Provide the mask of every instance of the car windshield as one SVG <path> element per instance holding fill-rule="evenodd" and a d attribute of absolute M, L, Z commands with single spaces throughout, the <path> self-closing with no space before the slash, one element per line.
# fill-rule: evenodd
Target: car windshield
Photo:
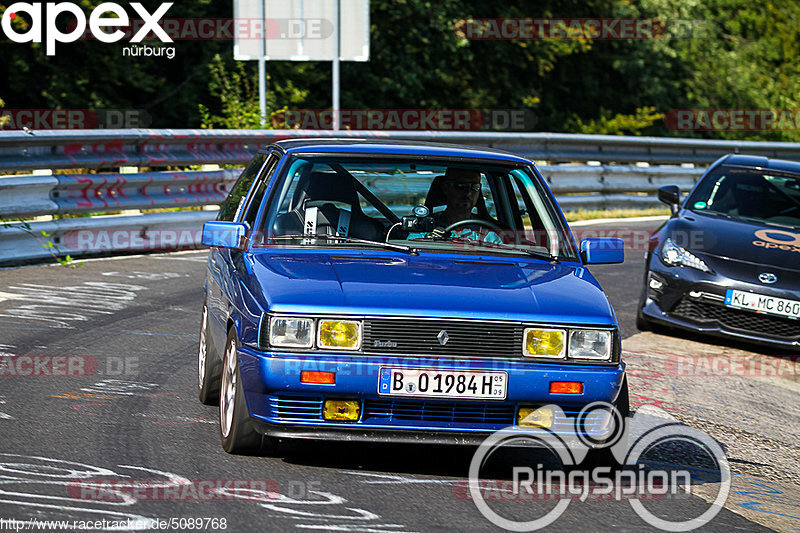
<path fill-rule="evenodd" d="M 723 167 L 703 180 L 689 199 L 688 207 L 694 211 L 715 213 L 742 219 L 778 225 L 796 227 L 800 226 L 800 177 L 776 172 L 728 167 Z"/>
<path fill-rule="evenodd" d="M 442 161 L 389 157 L 301 156 L 288 161 L 265 210 L 254 245 L 331 246 L 345 247 L 378 245 L 414 251 L 456 252 L 486 254 L 527 255 L 553 260 L 578 260 L 568 230 L 559 218 L 557 208 L 529 166 L 479 161 Z"/>

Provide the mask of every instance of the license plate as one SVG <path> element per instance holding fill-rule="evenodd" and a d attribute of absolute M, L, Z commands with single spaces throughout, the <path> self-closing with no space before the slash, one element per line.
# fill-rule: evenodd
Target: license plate
<path fill-rule="evenodd" d="M 378 394 L 383 395 L 389 395 L 413 397 L 448 398 L 483 399 L 492 399 L 501 400 L 506 398 L 508 377 L 506 372 L 493 372 L 446 370 L 433 370 L 409 368 L 399 368 L 381 367 L 379 373 Z"/>
<path fill-rule="evenodd" d="M 763 295 L 731 289 L 726 290 L 725 304 L 730 307 L 749 310 L 796 319 L 800 316 L 800 301 L 786 299 Z"/>

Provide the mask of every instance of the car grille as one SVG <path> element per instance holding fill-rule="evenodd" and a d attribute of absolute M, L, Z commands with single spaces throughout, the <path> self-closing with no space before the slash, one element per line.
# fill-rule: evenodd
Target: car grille
<path fill-rule="evenodd" d="M 367 399 L 363 401 L 363 411 L 362 422 L 367 423 L 378 423 L 382 421 L 427 422 L 478 424 L 494 425 L 500 428 L 515 424 L 516 408 L 515 404 L 480 402 L 398 399 Z M 324 398 L 320 396 L 304 396 L 281 395 L 268 398 L 274 417 L 286 422 L 321 421 Z M 576 418 L 580 410 L 576 407 L 565 406 L 563 416 L 557 416 L 552 427 L 553 431 L 566 432 L 574 431 Z M 605 417 L 596 411 L 589 414 L 581 426 L 582 430 L 590 434 L 601 432 L 605 426 Z"/>
<path fill-rule="evenodd" d="M 406 319 L 366 319 L 363 328 L 363 351 L 371 353 L 400 355 L 405 354 L 439 356 L 472 357 L 522 357 L 523 326 L 519 324 L 510 324 L 472 321 Z M 443 330 L 447 332 L 447 340 L 444 345 L 437 338 Z"/>
<path fill-rule="evenodd" d="M 364 420 L 375 418 L 391 420 L 443 422 L 480 423 L 497 424 L 506 426 L 514 423 L 515 405 L 501 404 L 458 402 L 424 401 L 394 400 L 386 400 L 366 400 L 364 408 Z"/>
<path fill-rule="evenodd" d="M 791 339 L 800 337 L 800 321 L 757 313 L 734 309 L 695 300 L 684 296 L 670 313 L 677 317 L 698 321 L 714 321 L 726 329 L 740 331 L 760 337 L 765 336 L 783 339 Z"/>
<path fill-rule="evenodd" d="M 323 399 L 321 396 L 287 396 L 282 395 L 275 397 L 269 397 L 268 402 L 274 417 L 284 420 L 292 420 L 301 421 L 322 419 Z"/>

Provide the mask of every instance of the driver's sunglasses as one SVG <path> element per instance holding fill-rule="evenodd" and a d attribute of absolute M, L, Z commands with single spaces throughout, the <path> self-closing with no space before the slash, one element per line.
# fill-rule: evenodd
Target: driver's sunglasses
<path fill-rule="evenodd" d="M 464 191 L 479 192 L 481 189 L 481 183 L 472 183 L 456 181 L 446 181 L 447 184 L 456 190 L 460 191 Z"/>

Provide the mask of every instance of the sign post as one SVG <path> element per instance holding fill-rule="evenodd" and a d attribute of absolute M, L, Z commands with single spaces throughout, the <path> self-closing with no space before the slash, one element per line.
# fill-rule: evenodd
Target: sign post
<path fill-rule="evenodd" d="M 259 60 L 259 102 L 262 124 L 266 124 L 266 61 L 332 61 L 332 102 L 334 130 L 338 130 L 340 123 L 340 61 L 359 61 L 364 62 L 369 60 L 369 0 L 271 0 L 234 0 L 234 25 L 236 29 L 234 41 L 234 60 Z M 243 22 L 257 21 L 259 29 L 255 38 L 250 35 L 241 35 L 239 29 Z"/>

